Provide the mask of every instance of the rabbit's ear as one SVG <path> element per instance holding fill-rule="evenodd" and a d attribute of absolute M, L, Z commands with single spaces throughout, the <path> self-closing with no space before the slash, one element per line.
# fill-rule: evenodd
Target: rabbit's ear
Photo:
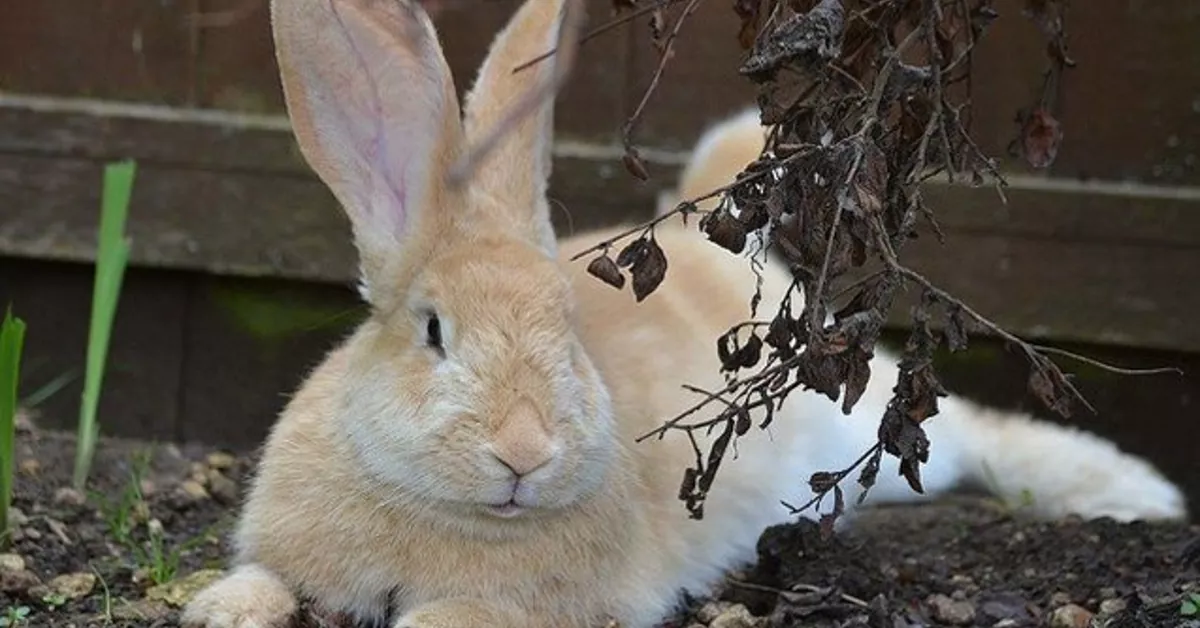
<path fill-rule="evenodd" d="M 454 85 L 431 22 L 422 9 L 410 0 L 271 0 L 272 27 L 283 90 L 293 130 L 305 159 L 330 189 L 350 218 L 359 252 L 366 297 L 388 263 L 403 247 L 405 259 L 412 259 L 430 238 L 431 224 L 448 220 L 436 208 L 445 202 L 444 174 L 461 150 L 463 132 Z"/>
<path fill-rule="evenodd" d="M 467 138 L 476 144 L 498 127 L 514 105 L 556 78 L 558 55 L 553 55 L 519 71 L 519 67 L 554 49 L 569 8 L 572 25 L 582 23 L 583 3 L 570 0 L 526 0 L 494 40 L 473 87 L 466 98 L 465 119 Z M 554 97 L 543 98 L 533 113 L 522 118 L 516 126 L 505 133 L 475 171 L 472 187 L 498 202 L 491 210 L 503 214 L 504 220 L 552 254 L 557 249 L 545 193 L 552 166 L 553 120 Z"/>

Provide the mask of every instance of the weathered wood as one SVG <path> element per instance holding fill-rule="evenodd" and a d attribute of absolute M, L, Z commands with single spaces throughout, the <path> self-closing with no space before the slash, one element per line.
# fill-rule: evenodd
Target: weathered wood
<path fill-rule="evenodd" d="M 108 160 L 134 156 L 140 163 L 129 222 L 135 264 L 233 275 L 287 278 L 350 284 L 357 266 L 345 221 L 330 195 L 298 156 L 285 118 L 128 107 L 70 101 L 9 98 L 0 105 L 0 123 L 11 131 L 0 136 L 0 198 L 7 199 L 0 227 L 0 254 L 86 262 L 93 258 L 102 165 Z M 905 259 L 1018 333 L 1165 347 L 1200 348 L 1200 338 L 1186 317 L 1200 305 L 1182 285 L 1200 284 L 1200 193 L 1195 188 L 1085 183 L 1016 175 L 1005 205 L 993 189 L 930 183 L 924 191 L 949 239 L 944 249 L 929 237 L 905 253 Z M 619 164 L 619 148 L 567 139 L 560 143 L 551 189 L 559 233 L 648 217 L 659 189 L 672 181 L 682 154 L 647 153 L 655 179 L 645 184 L 630 177 Z"/>
<path fill-rule="evenodd" d="M 1161 0 L 1157 2 L 1095 2 L 1072 5 L 1068 24 L 1069 46 L 1077 66 L 1067 72 L 1060 100 L 1065 140 L 1050 173 L 1059 177 L 1141 181 L 1167 184 L 1200 183 L 1200 102 L 1195 87 L 1200 79 L 1200 46 L 1195 45 L 1200 19 L 1193 0 Z M 738 21 L 728 2 L 704 2 L 684 27 L 677 42 L 676 57 L 670 62 L 636 136 L 651 146 L 686 148 L 709 120 L 754 102 L 751 83 L 736 73 L 743 55 L 736 40 Z M 1022 16 L 1025 0 L 997 0 L 993 7 L 1001 14 L 981 41 L 974 56 L 972 133 L 987 154 L 999 159 L 1006 170 L 1028 170 L 1020 160 L 1006 157 L 1006 148 L 1018 130 L 1013 118 L 1019 109 L 1035 102 L 1045 65 L 1045 42 L 1031 21 Z M 657 56 L 646 31 L 636 31 L 627 111 L 631 113 L 655 68 Z"/>
<path fill-rule="evenodd" d="M 351 290 L 304 282 L 288 282 L 220 277 L 196 273 L 166 273 L 134 266 L 127 277 L 112 348 L 113 361 L 101 401 L 100 421 L 106 434 L 177 441 L 199 441 L 210 447 L 256 448 L 297 385 L 341 335 L 350 318 L 335 320 L 331 314 L 354 311 L 359 303 Z M 1174 366 L 1184 369 L 1186 376 L 1131 377 L 1112 374 L 1086 365 L 1064 362 L 1099 415 L 1080 412 L 1069 421 L 1115 440 L 1124 449 L 1150 457 L 1171 477 L 1200 491 L 1200 466 L 1196 465 L 1193 427 L 1194 401 L 1200 392 L 1200 358 L 1195 354 L 1164 353 L 1108 347 L 1066 346 L 1082 354 L 1133 367 Z M 81 366 L 92 270 L 84 265 L 0 259 L 0 304 L 15 296 L 18 312 L 30 322 L 27 365 L 20 391 L 23 397 L 68 369 Z M 1028 370 L 1022 357 L 985 338 L 975 338 L 966 352 L 936 355 L 936 370 L 948 389 L 996 407 L 1022 410 L 1055 420 L 1027 391 Z M 79 381 L 40 407 L 39 425 L 72 430 L 78 412 Z M 905 331 L 886 332 L 886 342 L 893 347 L 903 343 Z M 186 315 L 162 304 L 186 299 Z"/>
<path fill-rule="evenodd" d="M 906 264 L 1011 332 L 1031 338 L 1099 343 L 1176 350 L 1200 350 L 1200 333 L 1192 316 L 1200 305 L 1200 293 L 1187 288 L 1200 282 L 1200 248 L 1169 248 L 1136 244 L 1100 243 L 963 233 L 949 233 L 944 247 L 932 239 L 908 246 L 901 255 Z M 914 303 L 919 293 L 913 293 L 894 310 L 892 324 L 905 325 L 910 321 L 904 303 Z"/>
<path fill-rule="evenodd" d="M 187 12 L 196 2 L 162 2 L 158 0 L 96 0 L 85 2 L 73 0 L 40 0 L 28 2 L 18 0 L 0 3 L 0 90 L 91 97 L 177 105 L 193 104 L 197 45 L 186 20 Z"/>
<path fill-rule="evenodd" d="M 182 348 L 188 309 L 188 284 L 175 274 L 136 268 L 123 289 L 113 330 L 98 415 L 103 430 L 161 440 L 175 439 L 179 410 L 179 392 L 184 374 Z M 93 273 L 90 266 L 51 263 L 0 257 L 0 307 L 12 307 L 28 324 L 25 365 L 20 388 L 22 399 L 60 377 L 74 375 L 74 379 L 39 407 L 56 427 L 71 428 L 78 419 L 87 345 Z"/>

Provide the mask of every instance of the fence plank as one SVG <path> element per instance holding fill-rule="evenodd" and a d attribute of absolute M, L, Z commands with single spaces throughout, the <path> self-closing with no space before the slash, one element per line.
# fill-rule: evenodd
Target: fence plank
<path fill-rule="evenodd" d="M 39 0 L 31 2 L 17 0 L 0 3 L 0 83 L 4 90 L 71 96 L 81 96 L 180 105 L 194 102 L 194 42 L 189 36 L 186 19 L 189 2 L 164 2 L 157 0 Z"/>

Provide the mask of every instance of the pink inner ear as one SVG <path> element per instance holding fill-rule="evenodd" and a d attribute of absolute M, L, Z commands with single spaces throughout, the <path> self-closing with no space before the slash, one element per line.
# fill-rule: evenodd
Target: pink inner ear
<path fill-rule="evenodd" d="M 397 100 L 410 96 L 396 85 L 403 77 L 397 79 L 395 65 L 408 65 L 402 56 L 410 53 L 400 49 L 380 31 L 382 25 L 375 23 L 363 23 L 362 16 L 354 12 L 347 17 L 334 0 L 329 0 L 331 9 L 346 39 L 346 43 L 353 57 L 355 74 L 330 83 L 333 99 L 344 101 L 333 112 L 353 144 L 345 153 L 359 155 L 369 184 L 358 210 L 365 212 L 363 227 L 388 233 L 398 238 L 403 235 L 407 221 L 406 168 L 414 151 L 431 148 L 416 146 L 411 131 L 405 139 L 403 129 L 415 121 L 395 120 L 392 109 L 404 109 Z M 384 60 L 393 61 L 390 74 Z M 416 88 L 421 84 L 412 80 L 411 87 Z M 401 137 L 389 137 L 389 127 L 392 133 Z"/>

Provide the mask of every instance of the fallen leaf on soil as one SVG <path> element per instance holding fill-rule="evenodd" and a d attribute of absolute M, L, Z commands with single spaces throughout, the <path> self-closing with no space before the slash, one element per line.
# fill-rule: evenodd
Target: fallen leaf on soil
<path fill-rule="evenodd" d="M 146 599 L 160 601 L 175 607 L 183 607 L 200 591 L 224 575 L 223 570 L 211 569 L 204 569 L 166 583 L 148 589 L 146 593 Z"/>

